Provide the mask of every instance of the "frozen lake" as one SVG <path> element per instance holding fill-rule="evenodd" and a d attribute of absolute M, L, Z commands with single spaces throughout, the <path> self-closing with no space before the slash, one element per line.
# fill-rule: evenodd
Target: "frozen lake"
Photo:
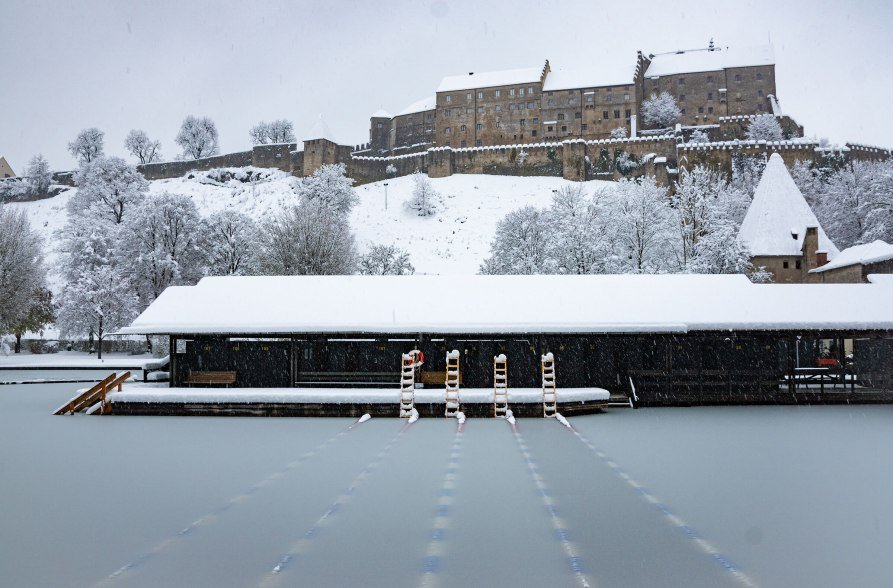
<path fill-rule="evenodd" d="M 51 416 L 51 411 L 74 394 L 73 384 L 0 385 L 4 411 L 0 412 L 0 584 L 11 586 L 427 586 L 794 586 L 889 586 L 888 558 L 893 542 L 893 426 L 893 407 L 771 407 L 624 409 L 570 419 L 577 433 L 552 420 L 518 419 L 516 431 L 505 421 L 469 419 L 460 434 L 454 421 L 426 418 L 409 427 L 397 419 L 375 419 L 351 428 L 352 419 L 305 419 Z M 47 372 L 31 372 L 28 379 L 54 376 Z"/>

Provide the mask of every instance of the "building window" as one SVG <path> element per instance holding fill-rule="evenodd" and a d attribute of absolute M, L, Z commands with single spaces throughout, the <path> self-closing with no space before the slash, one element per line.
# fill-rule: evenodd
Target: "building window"
<path fill-rule="evenodd" d="M 584 132 L 585 131 L 588 129 L 588 125 L 585 123 L 584 122 L 581 126 L 581 128 Z"/>
<path fill-rule="evenodd" d="M 382 129 L 383 128 L 383 124 L 381 123 L 377 123 L 377 127 L 378 129 Z"/>
<path fill-rule="evenodd" d="M 801 260 L 796 260 L 795 263 L 795 268 L 799 270 L 800 269 L 802 269 Z"/>
<path fill-rule="evenodd" d="M 510 103 L 509 106 L 509 110 L 515 110 L 515 105 L 514 103 Z"/>
<path fill-rule="evenodd" d="M 524 127 L 526 124 L 526 119 L 520 119 L 519 123 L 521 127 Z"/>
<path fill-rule="evenodd" d="M 609 120 L 609 111 L 605 110 L 604 112 L 603 110 L 603 119 L 607 120 L 608 118 Z"/>
<path fill-rule="evenodd" d="M 528 102 L 527 104 L 527 108 L 530 109 L 534 109 L 535 107 L 535 102 Z"/>
<path fill-rule="evenodd" d="M 626 119 L 630 119 L 631 117 L 631 111 L 630 109 L 626 109 L 625 112 L 625 117 Z"/>
<path fill-rule="evenodd" d="M 763 91 L 759 89 L 757 93 L 759 97 L 763 97 Z"/>
<path fill-rule="evenodd" d="M 565 118 L 565 117 L 564 113 L 559 113 L 557 116 L 557 120 L 564 120 Z"/>
<path fill-rule="evenodd" d="M 460 143 L 460 147 L 464 148 L 467 147 L 467 141 L 465 140 L 461 140 Z"/>
<path fill-rule="evenodd" d="M 476 126 L 476 130 L 482 130 L 482 123 L 477 123 Z"/>
<path fill-rule="evenodd" d="M 707 97 L 708 101 L 712 101 L 714 99 L 713 97 L 713 93 L 711 92 L 709 92 Z"/>
<path fill-rule="evenodd" d="M 460 126 L 460 131 L 462 132 L 466 132 L 467 130 L 466 124 L 465 126 L 464 124 Z"/>
<path fill-rule="evenodd" d="M 445 135 L 446 134 L 451 134 L 451 127 L 448 126 L 444 128 Z"/>
<path fill-rule="evenodd" d="M 466 114 L 472 114 L 473 110 L 473 109 L 469 107 L 467 108 L 466 109 Z"/>
<path fill-rule="evenodd" d="M 519 91 L 519 96 L 523 97 L 525 94 L 525 90 L 524 88 L 520 88 Z"/>
<path fill-rule="evenodd" d="M 680 94 L 679 97 L 679 101 L 681 102 L 685 101 L 685 96 L 684 94 Z"/>
<path fill-rule="evenodd" d="M 606 95 L 605 100 L 605 101 L 609 103 L 614 101 L 614 99 L 613 94 L 610 94 L 610 93 Z"/>
<path fill-rule="evenodd" d="M 784 269 L 788 269 L 789 267 L 789 262 L 787 261 L 783 261 L 783 267 Z"/>
<path fill-rule="evenodd" d="M 761 73 L 757 73 L 756 75 L 756 79 L 758 80 L 762 80 L 763 78 L 763 74 Z"/>
<path fill-rule="evenodd" d="M 477 110 L 478 114 L 483 114 L 484 112 L 484 107 L 478 107 Z"/>
<path fill-rule="evenodd" d="M 681 114 L 684 115 L 686 114 L 686 109 L 681 109 Z"/>
<path fill-rule="evenodd" d="M 495 127 L 497 128 L 501 128 L 501 121 L 499 120 L 498 119 L 495 123 Z"/>
<path fill-rule="evenodd" d="M 444 116 L 447 117 L 451 117 L 451 109 L 446 109 L 444 112 Z"/>
<path fill-rule="evenodd" d="M 708 112 L 709 114 L 713 114 L 714 110 L 715 109 L 711 106 L 709 107 L 708 108 Z"/>
<path fill-rule="evenodd" d="M 509 96 L 514 97 L 515 93 L 515 89 L 513 88 L 511 89 L 509 89 Z"/>
<path fill-rule="evenodd" d="M 498 104 L 494 106 L 496 112 L 500 112 L 501 110 L 501 105 Z"/>
<path fill-rule="evenodd" d="M 685 83 L 685 79 L 684 77 L 680 77 L 679 79 L 678 77 L 678 84 L 680 85 L 684 85 Z"/>
<path fill-rule="evenodd" d="M 591 103 L 593 102 L 594 96 L 591 94 L 590 94 L 586 96 L 586 102 Z"/>
<path fill-rule="evenodd" d="M 483 91 L 478 91 L 477 94 L 477 98 L 480 100 L 484 98 L 484 94 Z"/>
<path fill-rule="evenodd" d="M 580 112 L 575 112 L 575 119 L 580 119 L 582 117 L 582 113 Z"/>
<path fill-rule="evenodd" d="M 553 126 L 549 125 L 551 126 L 547 126 L 547 130 L 548 132 L 552 132 L 553 130 Z"/>
<path fill-rule="evenodd" d="M 531 136 L 536 137 L 537 135 L 537 130 L 532 130 L 531 132 Z"/>
<path fill-rule="evenodd" d="M 630 95 L 628 94 L 624 94 L 624 101 L 629 102 L 630 100 Z"/>
<path fill-rule="evenodd" d="M 740 74 L 736 74 L 735 76 L 735 80 L 736 82 L 740 82 L 741 80 L 742 79 Z"/>
<path fill-rule="evenodd" d="M 471 99 L 472 101 L 472 93 L 468 92 L 466 96 L 466 99 L 470 101 Z"/>
<path fill-rule="evenodd" d="M 499 98 L 501 95 L 501 90 L 495 90 L 494 92 L 494 96 L 495 98 Z"/>
<path fill-rule="evenodd" d="M 532 96 L 534 92 L 533 87 L 528 87 L 528 94 Z"/>
<path fill-rule="evenodd" d="M 446 97 L 446 101 L 447 103 L 451 103 L 452 101 L 452 97 L 451 95 L 447 95 Z"/>
<path fill-rule="evenodd" d="M 620 111 L 619 109 L 615 109 L 614 112 L 614 117 L 615 119 L 619 119 L 620 117 Z"/>
<path fill-rule="evenodd" d="M 561 129 L 562 132 L 567 132 L 567 126 L 562 126 Z"/>
<path fill-rule="evenodd" d="M 698 108 L 698 112 L 700 113 L 704 113 L 704 108 L 703 106 L 699 106 Z"/>
<path fill-rule="evenodd" d="M 479 147 L 482 146 L 482 141 L 481 139 L 477 139 L 475 142 L 475 145 Z"/>
<path fill-rule="evenodd" d="M 548 100 L 548 106 L 554 106 L 555 104 L 555 100 L 551 98 L 549 99 Z"/>
<path fill-rule="evenodd" d="M 535 125 L 539 124 L 539 119 L 537 118 L 533 118 L 533 124 Z"/>

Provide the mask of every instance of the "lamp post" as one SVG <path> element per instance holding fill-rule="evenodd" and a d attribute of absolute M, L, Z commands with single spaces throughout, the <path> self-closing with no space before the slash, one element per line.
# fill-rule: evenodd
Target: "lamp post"
<path fill-rule="evenodd" d="M 383 184 L 385 192 L 385 209 L 387 212 L 388 206 L 388 201 L 387 192 L 388 182 L 384 182 Z"/>

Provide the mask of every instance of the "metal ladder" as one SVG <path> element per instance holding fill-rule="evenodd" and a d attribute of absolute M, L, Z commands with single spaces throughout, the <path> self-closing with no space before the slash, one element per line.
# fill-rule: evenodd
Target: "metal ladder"
<path fill-rule="evenodd" d="M 446 354 L 445 393 L 445 417 L 455 417 L 460 407 L 459 393 L 460 373 L 459 359 L 460 355 L 458 350 L 454 350 Z"/>
<path fill-rule="evenodd" d="M 402 418 L 410 418 L 414 407 L 415 373 L 415 360 L 416 356 L 415 351 L 402 355 L 402 367 L 400 385 L 401 385 L 400 406 L 399 416 Z"/>
<path fill-rule="evenodd" d="M 554 357 L 551 352 L 541 356 L 542 374 L 542 386 L 543 408 L 545 417 L 553 417 L 557 412 L 557 396 L 555 378 L 555 368 Z"/>
<path fill-rule="evenodd" d="M 505 417 L 507 412 L 508 406 L 507 359 L 503 353 L 494 357 L 494 417 Z"/>

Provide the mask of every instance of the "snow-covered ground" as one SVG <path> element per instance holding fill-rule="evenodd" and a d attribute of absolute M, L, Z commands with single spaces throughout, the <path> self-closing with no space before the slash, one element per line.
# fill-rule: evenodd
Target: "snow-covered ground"
<path fill-rule="evenodd" d="M 351 223 L 361 250 L 365 251 L 371 244 L 395 244 L 408 251 L 417 273 L 436 274 L 472 274 L 477 272 L 482 261 L 487 257 L 497 222 L 509 212 L 527 205 L 545 207 L 550 203 L 552 192 L 572 182 L 556 177 L 520 177 L 458 174 L 445 178 L 432 179 L 431 183 L 440 196 L 439 209 L 435 216 L 419 217 L 403 206 L 410 199 L 414 185 L 412 176 L 388 179 L 386 211 L 384 181 L 356 187 L 360 202 L 351 215 Z M 254 183 L 237 181 L 215 182 L 202 173 L 191 179 L 187 177 L 150 181 L 150 193 L 169 192 L 191 196 L 202 216 L 231 207 L 260 221 L 297 202 L 293 189 L 296 178 L 277 170 L 263 170 L 266 179 Z M 67 203 L 74 192 L 74 188 L 56 197 L 39 201 L 10 204 L 26 211 L 33 226 L 45 234 L 47 263 L 52 268 L 58 257 L 59 230 L 65 225 Z M 590 191 L 612 185 L 612 182 L 592 181 L 585 184 Z M 51 276 L 51 284 L 56 290 L 61 284 L 56 276 Z"/>
<path fill-rule="evenodd" d="M 97 359 L 97 355 L 71 351 L 61 351 L 57 353 L 45 354 L 32 354 L 24 352 L 19 354 L 11 354 L 7 356 L 0 355 L 0 369 L 49 367 L 113 369 L 122 368 L 143 368 L 148 364 L 156 364 L 161 360 L 148 354 L 134 355 L 123 353 L 104 353 L 103 359 Z"/>

